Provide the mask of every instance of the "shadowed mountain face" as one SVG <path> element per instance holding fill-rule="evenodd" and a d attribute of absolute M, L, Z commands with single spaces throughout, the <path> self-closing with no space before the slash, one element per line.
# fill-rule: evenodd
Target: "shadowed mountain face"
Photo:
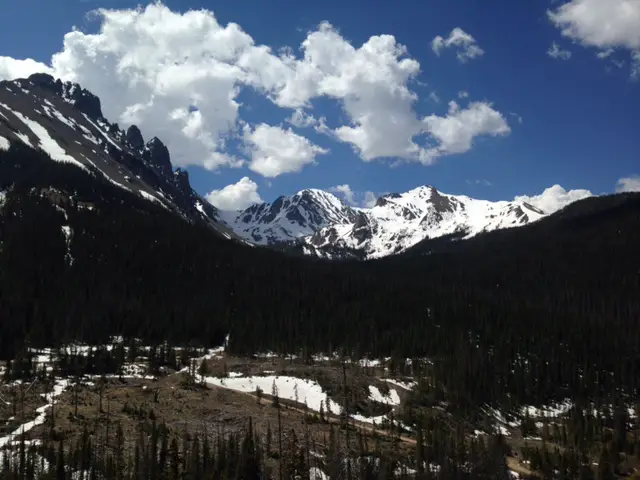
<path fill-rule="evenodd" d="M 168 148 L 156 137 L 145 142 L 141 130 L 134 124 L 124 131 L 103 117 L 99 98 L 76 84 L 68 82 L 64 83 L 46 74 L 35 74 L 26 79 L 0 82 L 0 148 L 8 149 L 11 144 L 19 143 L 42 150 L 55 161 L 68 163 L 88 172 L 93 176 L 100 177 L 117 186 L 171 211 L 189 221 L 205 222 L 216 232 L 227 238 L 237 238 L 219 219 L 217 209 L 202 198 L 191 188 L 186 171 L 173 169 Z"/>

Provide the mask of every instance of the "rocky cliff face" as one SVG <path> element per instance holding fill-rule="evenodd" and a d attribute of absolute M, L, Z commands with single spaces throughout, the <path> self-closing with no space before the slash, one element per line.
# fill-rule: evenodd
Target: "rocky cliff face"
<path fill-rule="evenodd" d="M 239 239 L 219 218 L 219 212 L 192 189 L 186 172 L 179 169 L 174 172 L 169 151 L 160 139 L 154 137 L 145 144 L 142 132 L 134 124 L 124 131 L 103 117 L 99 98 L 76 84 L 57 80 L 46 74 L 35 74 L 26 79 L 0 82 L 0 147 L 6 150 L 16 143 L 43 150 L 54 161 L 70 163 L 122 189 L 127 190 L 176 213 L 189 221 L 205 222 L 224 237 Z"/>

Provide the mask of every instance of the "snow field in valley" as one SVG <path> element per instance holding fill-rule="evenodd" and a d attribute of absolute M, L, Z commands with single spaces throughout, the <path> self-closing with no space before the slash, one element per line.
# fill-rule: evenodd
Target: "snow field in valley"
<path fill-rule="evenodd" d="M 267 376 L 240 377 L 234 376 L 231 378 L 209 377 L 205 377 L 204 381 L 208 384 L 243 392 L 248 393 L 255 393 L 258 388 L 266 394 L 273 395 L 273 386 L 275 385 L 278 397 L 285 400 L 296 401 L 307 404 L 308 408 L 319 413 L 322 404 L 324 411 L 330 411 L 335 414 L 339 414 L 342 410 L 341 406 L 329 398 L 328 396 L 317 383 L 309 380 L 286 376 L 267 375 Z"/>

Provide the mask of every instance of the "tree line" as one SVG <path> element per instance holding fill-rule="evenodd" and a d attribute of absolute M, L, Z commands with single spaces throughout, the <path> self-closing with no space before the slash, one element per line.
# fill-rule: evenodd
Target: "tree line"
<path fill-rule="evenodd" d="M 638 273 L 640 234 L 640 196 L 631 194 L 591 199 L 573 205 L 556 215 L 526 227 L 495 232 L 465 242 L 425 243 L 405 255 L 371 262 L 315 260 L 242 245 L 215 237 L 205 225 L 191 224 L 153 204 L 70 165 L 52 162 L 45 154 L 16 145 L 0 153 L 0 189 L 7 192 L 0 225 L 0 356 L 10 360 L 29 347 L 49 347 L 68 342 L 104 343 L 113 335 L 142 339 L 147 343 L 218 345 L 230 333 L 229 351 L 242 355 L 263 351 L 295 353 L 310 359 L 313 353 L 338 351 L 353 357 L 429 358 L 434 364 L 427 374 L 430 385 L 463 412 L 488 403 L 509 407 L 521 404 L 541 404 L 567 397 L 612 404 L 612 391 L 623 397 L 637 395 L 640 363 L 640 277 Z M 69 244 L 61 226 L 71 226 Z"/>

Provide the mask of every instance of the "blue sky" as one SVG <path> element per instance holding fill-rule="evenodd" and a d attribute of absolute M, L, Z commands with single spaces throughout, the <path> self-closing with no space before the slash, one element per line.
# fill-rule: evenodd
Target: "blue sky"
<path fill-rule="evenodd" d="M 238 94 L 240 129 L 258 135 L 258 124 L 288 128 L 327 153 L 315 152 L 315 164 L 307 164 L 298 171 L 269 176 L 253 167 L 238 136 L 215 148 L 246 162 L 235 169 L 227 163 L 209 171 L 183 143 L 175 145 L 187 154 L 193 187 L 203 194 L 234 184 L 246 176 L 254 183 L 260 198 L 267 200 L 308 187 L 326 188 L 348 184 L 357 203 L 362 201 L 366 192 L 404 191 L 428 183 L 447 193 L 458 193 L 491 200 L 510 199 L 517 195 L 534 195 L 557 183 L 568 189 L 587 189 L 595 194 L 614 191 L 618 179 L 640 174 L 640 82 L 631 78 L 636 39 L 632 26 L 622 25 L 620 38 L 602 38 L 591 21 L 567 7 L 561 21 L 552 22 L 546 11 L 558 11 L 561 2 L 497 0 L 475 2 L 468 0 L 435 0 L 382 2 L 325 0 L 321 2 L 239 0 L 208 2 L 166 0 L 164 4 L 176 13 L 198 8 L 210 10 L 222 27 L 234 21 L 259 45 L 269 45 L 276 54 L 281 47 L 290 47 L 299 59 L 301 42 L 324 21 L 328 21 L 345 41 L 357 49 L 373 35 L 389 34 L 407 48 L 407 57 L 419 63 L 420 73 L 405 84 L 418 98 L 411 107 L 417 119 L 433 114 L 445 119 L 452 99 L 464 110 L 473 102 L 482 102 L 501 115 L 510 132 L 498 134 L 497 124 L 474 136 L 470 150 L 459 154 L 440 154 L 430 166 L 411 158 L 399 163 L 387 158 L 364 161 L 353 145 L 311 128 L 298 128 L 285 122 L 295 109 L 279 106 L 264 91 L 244 86 Z M 63 50 L 63 37 L 75 26 L 87 35 L 98 32 L 102 19 L 88 19 L 85 14 L 94 8 L 135 9 L 137 2 L 121 1 L 24 0 L 0 3 L 0 56 L 35 60 L 50 66 L 52 55 Z M 326 117 L 329 129 L 352 125 L 350 116 L 342 107 L 344 99 L 319 94 L 310 99 L 305 111 L 317 118 Z M 471 35 L 484 54 L 463 63 L 456 57 L 457 47 L 443 48 L 438 56 L 431 41 L 438 35 L 446 39 L 455 27 Z M 77 74 L 83 85 L 104 97 L 118 92 L 104 92 L 108 87 L 85 71 Z M 141 125 L 144 134 L 169 131 L 174 124 L 148 120 Z M 553 58 L 547 53 L 554 42 L 572 55 L 568 59 Z M 386 114 L 378 101 L 374 116 L 384 119 Z M 596 5 L 595 0 L 572 0 L 571 4 Z M 197 86 L 197 92 L 208 94 L 207 84 Z M 458 98 L 461 91 L 468 92 L 468 98 Z M 66 75 L 76 75 L 69 66 Z M 610 9 L 619 1 L 611 0 Z"/>

